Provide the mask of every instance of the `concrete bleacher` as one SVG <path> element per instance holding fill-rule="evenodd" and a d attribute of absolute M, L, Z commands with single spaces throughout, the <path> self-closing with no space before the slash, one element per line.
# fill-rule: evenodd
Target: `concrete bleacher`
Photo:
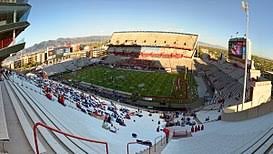
<path fill-rule="evenodd" d="M 28 102 L 29 102 L 33 105 L 31 106 L 37 108 L 34 110 L 39 111 L 39 114 L 46 125 L 51 126 L 59 129 L 71 134 L 78 134 L 72 131 L 68 128 L 61 124 L 61 122 L 57 120 L 55 116 L 51 114 L 50 113 L 46 108 L 41 105 L 40 106 L 37 102 L 35 105 L 35 102 L 41 101 L 41 98 L 37 98 L 37 96 L 33 95 L 33 96 L 29 94 L 29 92 L 25 89 L 21 88 L 22 93 L 23 93 L 29 97 Z M 74 153 L 80 154 L 81 153 L 91 152 L 91 151 L 95 152 L 94 148 L 92 149 L 88 146 L 82 142 L 76 139 L 70 139 L 58 133 L 54 133 L 57 137 L 63 144 L 67 146 L 68 149 Z M 42 97 L 44 103 L 49 101 L 46 97 Z"/>
<path fill-rule="evenodd" d="M 8 133 L 7 125 L 6 120 L 4 106 L 3 101 L 2 90 L 0 86 L 0 143 L 2 147 L 0 149 L 0 153 L 3 152 L 5 152 L 5 149 L 4 144 L 10 140 Z"/>
<path fill-rule="evenodd" d="M 242 78 L 242 70 L 237 68 L 234 68 L 231 64 L 225 63 L 220 65 L 218 62 L 212 61 L 208 61 L 206 67 L 201 67 L 201 70 L 204 71 L 209 81 L 211 82 L 218 93 L 213 98 L 209 104 L 214 104 L 223 99 L 225 100 L 224 106 L 227 106 L 236 103 L 240 102 L 242 97 L 242 89 L 243 87 L 239 80 L 240 79 Z"/>
<path fill-rule="evenodd" d="M 267 153 L 268 149 L 270 149 L 270 146 L 272 146 L 273 140 L 273 127 L 270 128 L 258 137 L 258 140 L 251 141 L 250 144 L 244 146 L 237 150 L 240 151 L 240 153 Z"/>
<path fill-rule="evenodd" d="M 272 119 L 273 113 L 254 119 L 238 122 L 229 122 L 217 121 L 204 124 L 205 126 L 204 131 L 194 133 L 192 137 L 187 139 L 172 140 L 164 150 L 163 154 L 171 153 L 178 154 L 182 151 L 185 153 L 263 153 L 268 150 L 272 143 L 272 123 Z"/>
<path fill-rule="evenodd" d="M 90 117 L 90 115 L 86 113 L 85 114 L 77 110 L 73 109 L 69 107 L 70 103 L 69 99 L 66 99 L 66 107 L 58 103 L 55 96 L 53 96 L 53 100 L 49 100 L 46 96 L 40 94 L 41 89 L 35 85 L 33 80 L 26 78 L 21 78 L 16 75 L 14 81 L 20 83 L 22 79 L 22 84 L 18 84 L 25 92 L 25 97 L 31 97 L 32 100 L 26 102 L 35 102 L 35 105 L 41 107 L 43 111 L 49 115 L 49 119 L 54 123 L 54 127 L 63 131 L 66 132 L 84 137 L 88 137 L 93 138 L 100 140 L 111 141 L 109 148 L 111 149 L 110 153 L 123 153 L 123 145 L 126 145 L 127 140 L 121 140 L 127 137 L 127 131 L 134 131 L 133 129 L 138 121 L 134 122 L 128 121 L 128 125 L 124 126 L 117 126 L 120 130 L 116 134 L 108 131 L 101 127 L 102 120 L 95 118 Z M 90 148 L 87 153 L 104 153 L 105 149 L 100 145 L 90 145 L 89 143 L 85 146 Z M 151 132 L 143 135 L 144 137 L 153 133 L 155 134 L 151 137 L 146 139 L 153 140 L 156 135 L 164 135 L 160 132 L 156 132 L 151 126 Z M 99 98 L 93 96 L 92 98 L 97 100 L 95 104 L 100 103 L 102 100 L 104 103 L 108 103 Z M 149 122 L 151 117 L 146 112 L 142 112 L 145 114 L 141 119 L 147 117 Z M 132 149 L 130 153 L 139 151 L 144 148 L 139 147 L 138 149 Z M 51 88 L 55 87 L 55 81 L 52 81 Z M 159 114 L 154 117 L 159 120 Z M 140 119 L 142 125 L 144 120 Z M 134 118 L 139 119 L 136 115 Z M 72 95 L 68 94 L 68 98 Z M 60 125 L 56 124 L 60 121 Z M 129 127 L 131 123 L 133 127 Z M 76 144 L 81 147 L 83 147 L 79 144 Z M 162 121 L 160 122 L 163 124 L 165 123 Z M 116 138 L 122 138 L 122 139 L 114 139 Z M 79 118 L 73 118 L 77 116 Z M 130 141 L 130 135 L 128 138 Z M 80 118 L 82 120 L 77 120 Z M 60 84 L 56 82 L 56 84 Z M 84 120 L 81 118 L 85 118 Z M 123 131 L 127 129 L 129 130 Z M 146 131 L 142 133 L 146 133 Z M 77 90 L 74 91 L 77 92 Z M 157 125 L 157 123 L 154 124 Z"/>
<path fill-rule="evenodd" d="M 12 89 L 8 84 L 6 80 L 4 82 L 5 86 L 13 104 L 14 108 L 21 125 L 25 135 L 28 141 L 31 146 L 32 150 L 35 151 L 34 139 L 34 135 L 32 131 L 32 123 L 31 125 L 27 118 L 27 117 L 24 113 L 23 109 L 20 107 L 20 103 L 19 102 L 17 98 L 16 100 L 16 95 L 14 94 Z M 45 148 L 41 143 L 41 142 L 38 138 L 38 143 L 40 151 L 40 153 L 46 153 L 46 149 Z"/>
<path fill-rule="evenodd" d="M 90 58 L 84 57 L 86 58 L 83 58 L 76 60 L 76 64 L 78 67 L 82 67 L 92 64 L 92 62 Z"/>
<path fill-rule="evenodd" d="M 231 64 L 226 62 L 221 63 L 221 64 L 217 61 L 207 61 L 208 63 L 213 65 L 219 69 L 220 70 L 227 74 L 229 76 L 236 80 L 239 80 L 243 75 L 244 74 L 244 70 L 240 68 L 235 67 Z"/>
<path fill-rule="evenodd" d="M 13 89 L 15 93 L 22 103 L 22 104 L 33 122 L 34 123 L 41 121 L 42 120 L 38 117 L 42 117 L 42 114 L 37 115 L 36 112 L 37 114 L 39 110 L 33 106 L 31 106 L 28 104 L 29 100 L 26 100 L 25 96 L 19 91 L 18 85 L 12 86 L 14 85 L 10 84 Z M 47 142 L 53 150 L 54 151 L 57 153 L 67 153 L 58 142 L 47 129 L 40 129 L 39 131 L 43 137 L 47 140 Z"/>
<path fill-rule="evenodd" d="M 113 64 L 125 59 L 129 59 L 127 57 L 117 56 L 112 55 L 108 55 L 103 62 L 103 63 L 108 64 Z"/>
<path fill-rule="evenodd" d="M 192 63 L 193 65 L 192 59 L 188 59 L 182 58 L 183 59 L 170 58 L 172 59 L 168 58 L 154 58 L 150 57 L 148 58 L 144 58 L 148 60 L 158 61 L 159 65 L 159 67 L 166 68 L 177 69 L 177 67 L 184 67 L 190 69 L 193 67 Z"/>
<path fill-rule="evenodd" d="M 46 97 L 37 98 L 37 96 L 35 95 L 30 95 L 28 90 L 30 89 L 26 88 L 27 87 L 22 88 L 22 87 L 15 84 L 16 89 L 22 94 L 20 95 L 24 95 L 25 99 L 17 93 L 20 97 L 20 100 L 27 99 L 24 102 L 25 105 L 28 102 L 35 111 L 39 117 L 41 117 L 40 121 L 42 121 L 47 125 L 64 131 L 71 134 L 78 134 L 69 128 L 68 128 L 61 124 L 61 122 L 56 119 L 55 116 L 50 113 L 45 107 L 38 103 L 39 101 L 51 103 Z M 89 146 L 85 143 L 76 139 L 71 139 L 64 136 L 58 133 L 53 132 L 53 133 L 61 143 L 61 144 L 66 146 L 66 150 L 67 149 L 73 153 L 80 153 L 78 154 L 92 152 L 97 153 L 104 149 L 99 149 L 96 146 L 91 148 L 90 144 Z M 67 153 L 62 146 L 60 146 L 58 142 L 49 134 L 44 132 L 45 135 L 42 134 L 56 153 Z M 34 121 L 38 122 L 39 120 L 32 111 L 29 110 L 28 112 L 32 112 L 34 116 Z"/>
<path fill-rule="evenodd" d="M 66 71 L 65 66 L 64 68 L 62 64 L 56 64 L 54 65 L 50 65 L 42 69 L 44 70 L 44 71 L 48 73 L 49 76 L 53 75 L 57 73 L 61 73 Z"/>
<path fill-rule="evenodd" d="M 92 64 L 97 62 L 93 60 L 88 58 L 81 58 L 79 59 L 73 59 L 65 61 L 62 62 L 57 64 L 45 66 L 43 69 L 43 71 L 47 72 L 48 75 L 51 76 L 58 73 L 62 73 L 68 71 L 74 71 L 80 69 L 85 66 Z"/>
<path fill-rule="evenodd" d="M 175 145 L 167 148 L 170 149 L 178 149 L 177 152 L 165 151 L 165 153 L 181 153 L 181 151 L 188 153 L 239 153 L 238 148 L 245 145 L 250 145 L 250 141 L 253 141 L 260 137 L 267 129 L 268 125 L 272 123 L 272 116 L 266 119 L 263 118 L 259 121 L 253 121 L 242 123 L 231 123 L 218 121 L 216 122 L 212 122 L 205 126 L 205 130 L 199 133 L 193 134 L 193 137 L 182 141 L 179 140 L 179 146 Z M 42 112 L 45 113 L 48 111 L 45 105 L 43 108 L 43 104 L 56 104 L 61 106 L 60 104 L 54 103 L 42 95 L 34 95 L 33 90 L 40 91 L 34 87 L 30 87 L 33 89 L 26 88 L 26 84 L 24 82 L 25 86 L 21 90 L 25 96 L 29 98 L 27 102 L 31 102 L 35 105 L 40 107 Z M 76 134 L 78 133 L 69 129 L 58 122 L 57 117 L 55 120 L 55 115 L 49 113 L 49 112 L 45 115 L 47 115 L 53 124 L 54 122 L 54 127 Z M 93 153 L 99 153 L 98 151 L 102 149 L 95 149 L 91 148 Z M 236 85 L 234 82 L 229 88 L 225 90 L 231 89 L 232 92 L 235 91 L 230 88 Z M 264 146 L 258 150 L 267 149 Z M 93 127 L 91 124 L 91 130 L 87 130 L 91 132 Z M 76 144 L 81 146 L 79 147 L 85 146 L 82 144 Z M 64 115 L 64 119 L 68 119 Z M 232 151 L 235 147 L 236 150 Z M 258 127 L 256 131 L 256 125 Z M 52 109 L 47 108 L 51 111 Z M 265 143 L 270 143 L 269 141 Z M 256 146 L 260 146 L 260 144 Z M 270 144 L 266 144 L 267 146 Z M 120 134 L 116 135 L 119 136 Z M 85 147 L 89 148 L 88 146 Z"/>
<path fill-rule="evenodd" d="M 42 101 L 43 103 L 47 101 L 46 97 L 43 96 L 41 97 L 46 99 L 42 100 L 32 95 L 25 90 L 30 89 L 23 84 L 15 83 L 9 80 L 5 80 L 3 83 L 11 100 L 25 136 L 33 152 L 28 152 L 33 153 L 36 151 L 34 143 L 34 135 L 32 129 L 32 125 L 37 122 L 41 122 L 53 127 L 64 131 L 71 134 L 78 134 L 71 131 L 60 123 L 54 116 L 47 111 L 45 107 L 39 106 L 39 102 L 37 105 L 37 102 Z M 79 154 L 88 153 L 99 153 L 104 150 L 97 146 L 93 147 L 82 141 L 75 139 L 71 139 L 58 133 L 52 132 L 46 129 L 40 128 L 38 131 L 38 144 L 40 153 L 59 153 L 63 154 L 68 153 L 75 153 Z M 8 135 L 6 131 L 5 135 L 1 129 L 1 140 L 8 141 Z M 1 119 L 1 127 L 7 126 L 3 124 L 6 120 Z M 2 150 L 0 148 L 0 153 L 7 153 L 3 146 Z M 1 112 L 0 114 L 4 114 L 6 112 Z M 3 103 L 0 102 L 1 108 Z M 3 99 L 0 97 L 0 101 Z M 1 87 L 0 90 L 1 93 Z"/>

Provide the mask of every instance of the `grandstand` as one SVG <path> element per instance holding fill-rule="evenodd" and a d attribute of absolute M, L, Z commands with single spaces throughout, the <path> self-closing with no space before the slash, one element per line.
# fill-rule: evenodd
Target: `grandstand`
<path fill-rule="evenodd" d="M 223 66 L 219 66 L 219 63 L 214 61 L 204 60 L 204 63 L 200 64 L 197 65 L 197 69 L 199 73 L 203 74 L 204 81 L 206 81 L 208 86 L 215 92 L 214 96 L 211 101 L 210 104 L 214 104 L 219 102 L 222 100 L 224 100 L 226 106 L 233 104 L 239 103 L 241 100 L 242 92 L 241 90 L 243 86 L 242 85 L 239 81 L 240 78 L 233 78 L 232 74 L 236 74 L 237 73 L 236 68 L 230 67 L 228 70 L 226 67 L 222 67 L 226 65 L 229 66 L 229 64 L 228 63 L 224 64 L 220 64 Z M 242 73 L 241 75 L 238 75 L 241 77 Z M 221 69 L 224 68 L 226 69 Z"/>
<path fill-rule="evenodd" d="M 109 153 L 125 153 L 126 144 L 136 139 L 131 137 L 132 132 L 138 134 L 138 139 L 147 140 L 152 142 L 153 148 L 149 149 L 154 152 L 154 148 L 163 150 L 163 153 L 180 153 L 181 150 L 187 153 L 217 153 L 221 152 L 226 153 L 245 153 L 258 152 L 262 153 L 272 150 L 271 144 L 272 136 L 272 113 L 255 119 L 238 122 L 227 122 L 219 120 L 219 115 L 222 113 L 215 110 L 204 110 L 196 112 L 196 118 L 199 120 L 194 120 L 194 116 L 187 116 L 191 119 L 191 123 L 201 123 L 205 126 L 203 131 L 191 132 L 191 125 L 169 127 L 172 133 L 171 134 L 175 136 L 164 149 L 160 143 L 164 138 L 164 133 L 155 131 L 159 120 L 161 129 L 166 125 L 165 120 L 159 118 L 163 114 L 145 111 L 137 112 L 140 110 L 121 104 L 117 104 L 92 94 L 84 94 L 78 90 L 51 80 L 44 80 L 34 77 L 28 78 L 22 75 L 14 74 L 9 77 L 10 79 L 0 83 L 2 92 L 5 90 L 6 97 L 10 99 L 10 103 L 14 106 L 15 112 L 19 117 L 18 128 L 22 127 L 22 133 L 26 135 L 23 143 L 27 142 L 23 149 L 27 149 L 30 151 L 35 151 L 35 146 L 33 142 L 33 138 L 32 125 L 37 122 L 41 122 L 53 128 L 59 129 L 70 134 L 76 135 L 107 143 L 109 147 Z M 101 144 L 90 143 L 83 141 L 70 138 L 49 130 L 40 128 L 38 132 L 41 137 L 38 138 L 39 150 L 42 153 L 106 153 L 105 146 Z M 101 114 L 111 113 L 113 108 L 117 108 L 117 112 L 124 118 L 126 126 L 121 126 L 113 119 L 114 126 L 119 128 L 117 133 L 114 133 L 101 127 L 103 122 Z M 149 150 L 143 145 L 135 145 L 130 147 L 130 153 L 140 152 L 147 154 Z M 58 94 L 61 89 L 69 91 L 65 95 L 65 106 L 58 102 Z M 51 88 L 53 95 L 52 101 L 46 97 L 43 92 L 46 85 Z M 11 153 L 18 153 L 18 148 L 14 148 L 11 143 L 5 144 L 5 149 Z M 78 104 L 78 100 L 90 96 L 91 106 L 86 106 L 85 100 L 80 101 L 80 109 Z M 181 114 L 174 116 L 172 120 L 175 124 L 183 118 L 188 118 Z M 126 119 L 121 109 L 129 110 L 129 113 L 136 113 L 130 116 L 131 119 Z M 184 138 L 184 132 L 192 133 Z M 155 138 L 163 139 L 154 141 Z M 224 147 L 219 150 L 219 146 Z M 207 116 L 211 119 L 206 120 Z M 158 148 L 154 147 L 157 143 Z"/>
<path fill-rule="evenodd" d="M 101 60 L 97 59 L 83 58 L 80 58 L 76 59 L 69 59 L 60 63 L 59 63 L 52 65 L 46 65 L 42 67 L 41 68 L 40 66 L 41 70 L 45 71 L 48 75 L 49 76 L 50 76 L 61 73 L 74 71 L 79 70 L 83 67 L 85 67 L 92 64 L 98 63 Z"/>
<path fill-rule="evenodd" d="M 171 32 L 149 31 L 127 31 L 123 32 L 117 32 L 113 33 L 109 44 L 108 53 L 113 55 L 126 57 L 140 59 L 138 60 L 143 60 L 158 61 L 160 64 L 160 68 L 163 68 L 168 71 L 173 71 L 177 70 L 177 66 L 182 66 L 187 68 L 192 69 L 192 59 L 196 51 L 196 47 L 197 43 L 198 35 L 193 34 L 179 33 Z"/>
<path fill-rule="evenodd" d="M 135 140 L 131 137 L 131 133 L 135 133 L 138 134 L 138 139 L 149 140 L 152 142 L 155 137 L 163 135 L 162 132 L 156 132 L 155 130 L 158 125 L 158 121 L 160 121 L 162 126 L 166 123 L 161 119 L 159 119 L 160 114 L 135 109 L 130 107 L 126 107 L 109 102 L 94 95 L 90 96 L 92 104 L 98 104 L 92 107 L 84 105 L 84 102 L 81 103 L 81 108 L 79 108 L 74 97 L 68 93 L 65 105 L 64 106 L 57 102 L 57 98 L 54 96 L 53 100 L 49 100 L 41 93 L 42 89 L 38 86 L 39 79 L 32 80 L 24 77 L 16 75 L 10 78 L 14 79 L 10 81 L 5 80 L 3 85 L 7 90 L 8 94 L 12 100 L 11 101 L 16 108 L 16 114 L 20 114 L 20 121 L 29 143 L 32 148 L 32 151 L 35 151 L 33 140 L 33 135 L 31 127 L 32 124 L 41 121 L 47 125 L 61 130 L 68 133 L 85 137 L 85 138 L 89 137 L 101 141 L 106 141 L 109 145 L 109 153 L 124 153 L 125 145 L 130 141 Z M 44 137 L 38 140 L 41 153 L 50 153 L 54 152 L 61 153 L 105 153 L 105 149 L 103 145 L 97 144 L 90 144 L 77 140 L 71 139 L 44 129 L 39 130 L 39 132 Z M 112 110 L 117 110 L 117 114 L 121 117 L 125 116 L 124 113 L 130 112 L 130 119 L 124 119 L 126 126 L 120 126 L 115 122 L 114 118 L 112 122 L 118 129 L 116 134 L 101 127 L 103 121 L 98 117 L 89 116 L 91 112 L 99 111 L 100 114 L 111 114 Z M 138 152 L 145 149 L 146 146 L 136 145 L 131 148 L 130 152 Z M 62 88 L 64 86 L 52 81 L 47 81 L 42 84 L 49 83 L 53 89 L 55 84 Z M 143 122 L 150 126 L 145 128 L 143 126 Z M 81 91 L 75 90 L 75 94 Z"/>

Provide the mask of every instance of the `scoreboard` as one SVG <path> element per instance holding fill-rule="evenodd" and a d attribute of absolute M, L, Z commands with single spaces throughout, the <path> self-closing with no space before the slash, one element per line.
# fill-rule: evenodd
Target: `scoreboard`
<path fill-rule="evenodd" d="M 231 59 L 242 60 L 246 58 L 246 38 L 233 38 L 229 40 L 228 47 L 228 53 L 229 59 Z"/>

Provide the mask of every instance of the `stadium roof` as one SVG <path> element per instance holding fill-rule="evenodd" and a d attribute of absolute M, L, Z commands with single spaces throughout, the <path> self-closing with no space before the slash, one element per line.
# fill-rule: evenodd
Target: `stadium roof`
<path fill-rule="evenodd" d="M 116 33 L 133 33 L 131 32 L 136 33 L 161 33 L 176 34 L 187 35 L 191 35 L 198 36 L 198 34 L 185 33 L 175 32 L 160 31 L 120 31 L 116 32 L 113 32 L 113 34 Z"/>

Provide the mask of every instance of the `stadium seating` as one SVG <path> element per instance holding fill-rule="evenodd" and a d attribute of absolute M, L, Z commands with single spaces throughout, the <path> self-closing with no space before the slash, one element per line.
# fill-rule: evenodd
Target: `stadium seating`
<path fill-rule="evenodd" d="M 24 83 L 19 85 L 11 86 L 16 91 L 16 95 L 22 100 L 22 103 L 27 110 L 31 117 L 34 123 L 39 119 L 39 121 L 43 121 L 45 124 L 50 126 L 72 134 L 78 134 L 83 132 L 79 130 L 72 127 L 67 127 L 76 121 L 71 121 L 67 117 L 60 114 L 60 110 L 72 112 L 73 114 L 82 115 L 81 118 L 87 117 L 86 120 L 91 121 L 90 125 L 93 126 L 86 132 L 91 132 L 98 138 L 110 138 L 106 137 L 112 134 L 106 134 L 105 130 L 97 129 L 100 128 L 103 121 L 105 115 L 111 115 L 110 108 L 115 111 L 116 111 L 117 115 L 116 116 L 120 119 L 121 127 L 130 127 L 129 130 L 133 126 L 127 126 L 129 122 L 130 125 L 137 123 L 130 120 L 123 121 L 126 115 L 125 112 L 130 112 L 131 118 L 136 119 L 147 117 L 150 124 L 151 123 L 150 118 L 147 113 L 141 112 L 137 114 L 142 116 L 140 117 L 134 117 L 136 111 L 129 109 L 117 110 L 121 107 L 117 108 L 112 102 L 106 101 L 94 95 L 88 95 L 75 89 L 74 89 L 51 80 L 44 80 L 36 78 L 34 79 L 23 77 L 17 76 L 14 78 L 16 83 L 21 81 L 22 79 Z M 52 133 L 57 137 L 53 139 L 58 139 L 62 145 L 66 145 L 69 150 L 73 153 L 100 153 L 105 150 L 98 146 L 91 145 L 72 139 L 68 140 L 60 135 Z M 40 86 L 49 84 L 50 90 L 53 94 L 52 100 L 47 99 L 41 92 Z M 50 135 L 41 132 L 41 136 L 43 136 L 51 145 L 49 146 L 55 146 L 54 151 L 58 150 L 58 143 L 57 143 L 50 139 Z M 61 105 L 57 102 L 57 97 L 61 89 L 65 94 L 65 106 Z M 110 126 L 109 133 L 117 133 L 118 131 L 119 136 L 121 132 L 123 134 L 127 132 L 122 132 L 123 128 L 118 129 L 114 129 L 114 126 Z M 119 148 L 115 148 L 116 143 L 113 140 L 113 145 L 111 148 L 113 153 L 119 153 L 123 150 Z M 101 118 L 94 120 L 94 118 L 90 118 L 91 113 L 97 113 Z M 150 133 L 154 133 L 153 139 L 157 136 L 161 134 L 161 132 L 157 132 L 152 128 Z M 116 126 L 116 120 L 112 119 L 112 123 Z M 162 121 L 161 121 L 162 125 L 166 124 Z M 97 131 L 101 135 L 96 135 Z M 79 104 L 79 109 L 76 104 Z M 54 109 L 55 114 L 52 113 Z M 65 152 L 59 152 L 62 153 L 67 153 Z M 159 120 L 159 115 L 157 121 Z M 112 150 L 114 149 L 118 151 Z M 155 118 L 154 116 L 151 117 Z"/>
<path fill-rule="evenodd" d="M 68 108 L 72 108 L 71 113 L 77 112 L 85 114 L 85 116 L 89 116 L 85 112 L 93 112 L 97 110 L 98 115 L 109 113 L 117 107 L 110 102 L 107 102 L 93 95 L 88 96 L 77 90 L 61 84 L 55 81 L 38 79 L 33 79 L 33 80 L 23 77 L 24 86 L 18 85 L 12 86 L 8 89 L 15 89 L 17 97 L 20 97 L 21 102 L 28 111 L 33 121 L 39 118 L 47 124 L 74 134 L 80 133 L 81 131 L 63 124 L 63 121 L 67 121 L 69 123 L 73 123 L 70 119 L 62 114 Z M 243 122 L 238 124 L 219 121 L 215 122 L 206 123 L 204 131 L 199 131 L 192 134 L 194 136 L 183 140 L 177 140 L 185 152 L 190 152 L 203 153 L 201 152 L 214 153 L 228 152 L 231 153 L 240 153 L 247 146 L 251 145 L 255 140 L 259 139 L 268 128 L 273 117 L 269 117 L 263 121 L 257 121 L 253 120 L 254 124 L 250 121 Z M 86 151 L 96 153 L 100 153 L 103 149 L 96 146 L 90 146 L 75 140 L 69 140 L 58 137 L 61 142 L 71 148 L 70 150 L 74 153 L 85 153 L 81 151 Z M 60 90 L 66 94 L 66 108 L 58 103 L 53 103 L 56 98 L 54 95 L 53 101 L 48 99 L 42 95 L 36 92 L 41 88 L 33 85 L 38 85 L 42 82 L 42 86 L 49 85 L 53 93 L 57 96 Z M 218 81 L 214 82 L 216 86 L 220 88 L 224 86 L 219 97 L 215 97 L 216 100 L 222 97 L 228 97 L 229 92 L 235 95 L 239 93 L 240 89 L 236 86 L 240 85 L 236 80 L 228 78 L 224 85 Z M 208 77 L 212 80 L 220 80 L 226 74 L 212 65 L 207 65 L 203 70 Z M 176 149 L 180 150 L 176 153 L 182 152 L 176 144 L 173 148 L 171 140 L 171 147 L 167 146 L 167 150 L 162 153 L 170 153 L 169 149 Z M 93 127 L 99 124 L 92 121 L 92 124 L 88 133 L 92 132 L 92 135 L 96 135 Z M 184 137 L 185 135 L 182 131 L 174 135 L 180 137 Z M 115 149 L 114 145 L 119 145 L 118 141 L 110 141 L 115 143 L 110 147 Z M 129 120 L 128 120 L 126 124 L 133 123 L 132 127 L 134 127 L 134 122 Z M 106 134 L 98 136 L 101 137 L 110 136 L 111 134 Z M 86 103 L 84 99 L 87 97 L 91 99 Z M 52 110 L 56 110 L 58 114 L 53 114 Z M 43 137 L 48 138 L 50 137 L 41 133 Z M 81 110 L 75 105 L 79 103 Z M 259 142 L 256 146 L 260 146 L 263 142 Z M 111 133 L 107 130 L 103 130 L 102 132 L 106 132 Z M 219 146 L 223 147 L 223 149 L 219 150 Z M 136 60 L 133 64 L 140 62 Z M 121 128 L 119 134 L 124 130 Z M 234 99 L 236 97 L 233 97 L 228 100 Z M 14 81 L 18 81 L 16 77 Z M 51 144 L 55 144 L 53 140 Z M 77 147 L 72 143 L 76 143 Z M 58 112 L 63 109 L 63 112 Z M 94 120 L 89 117 L 89 120 Z M 115 151 L 114 153 L 118 153 L 120 152 Z M 59 118 L 63 119 L 61 122 Z M 48 106 L 54 106 L 52 108 Z M 123 109 L 122 112 L 127 109 Z M 141 115 L 143 114 L 139 113 L 137 114 Z"/>
<path fill-rule="evenodd" d="M 28 120 L 27 121 L 27 117 L 24 113 L 21 107 L 20 106 L 19 100 L 16 99 L 16 95 L 13 93 L 11 88 L 6 81 L 4 81 L 7 91 L 10 96 L 12 102 L 16 113 L 21 124 L 23 130 L 30 145 L 34 152 L 35 150 L 35 146 L 33 142 L 33 138 L 34 138 L 32 131 L 32 127 Z M 38 140 L 39 148 L 40 146 L 40 151 L 41 153 L 45 153 L 46 151 L 45 147 L 41 144 L 40 140 Z"/>
<path fill-rule="evenodd" d="M 218 121 L 207 123 L 205 125 L 206 130 L 195 133 L 193 133 L 193 137 L 186 139 L 182 139 L 171 141 L 163 151 L 162 154 L 173 153 L 181 153 L 181 151 L 188 153 L 264 153 L 269 146 L 263 143 L 272 135 L 272 119 L 273 113 L 261 117 L 245 121 L 237 122 L 230 122 Z M 255 151 L 258 147 L 259 149 Z M 265 148 L 262 147 L 265 146 Z"/>
<path fill-rule="evenodd" d="M 241 79 L 243 74 L 241 69 L 237 68 L 234 68 L 233 65 L 226 63 L 219 65 L 217 61 L 212 61 L 206 60 L 207 63 L 206 67 L 201 67 L 200 70 L 204 71 L 206 76 L 206 77 L 213 86 L 216 89 L 217 93 L 213 98 L 210 103 L 211 104 L 219 103 L 224 100 L 224 106 L 227 106 L 233 104 L 239 103 L 242 99 L 242 91 L 243 87 L 241 83 L 240 82 Z"/>
<path fill-rule="evenodd" d="M 19 98 L 30 117 L 34 123 L 41 121 L 42 120 L 38 117 L 42 117 L 44 118 L 43 121 L 47 120 L 45 118 L 45 117 L 37 106 L 33 106 L 35 105 L 33 103 L 31 106 L 27 103 L 30 102 L 31 102 L 29 98 L 22 96 L 25 95 L 24 92 L 23 93 L 18 85 L 14 85 L 16 86 L 16 88 L 11 84 L 10 84 L 13 89 L 15 93 Z M 57 152 L 66 153 L 58 143 L 59 142 L 55 139 L 54 138 L 51 133 L 47 130 L 42 129 L 41 132 L 42 136 L 47 139 L 50 145 L 55 152 Z M 31 109 L 34 108 L 35 110 Z M 35 114 L 38 113 L 38 115 Z"/>
<path fill-rule="evenodd" d="M 52 75 L 69 71 L 74 71 L 86 66 L 93 64 L 98 62 L 98 61 L 87 58 L 81 58 L 79 59 L 69 60 L 56 64 L 52 65 L 48 65 L 44 67 L 43 66 L 43 71 L 47 72 L 48 76 L 52 76 Z"/>
<path fill-rule="evenodd" d="M 7 124 L 6 119 L 4 108 L 3 97 L 2 93 L 2 89 L 0 86 L 0 94 L 1 92 L 0 99 L 0 144 L 4 144 L 10 140 L 8 132 Z M 0 151 L 4 150 L 6 149 L 0 149 Z"/>
<path fill-rule="evenodd" d="M 135 58 L 137 59 L 131 58 L 127 58 L 129 59 L 124 59 L 119 61 L 114 64 L 116 67 L 135 69 L 148 70 L 152 70 L 156 69 L 157 70 L 161 68 L 161 67 L 158 63 L 157 61 L 144 59 Z"/>
<path fill-rule="evenodd" d="M 41 98 L 39 98 L 35 95 L 31 96 L 28 91 L 27 91 L 23 89 L 17 85 L 18 91 L 27 96 L 28 96 L 27 101 L 35 110 L 44 122 L 46 124 L 49 126 L 56 127 L 66 132 L 73 134 L 76 134 L 68 128 L 64 127 L 56 118 L 53 114 L 52 116 L 47 109 L 41 105 L 35 104 L 35 102 L 41 101 Z M 82 143 L 78 140 L 73 140 L 75 139 L 70 140 L 64 136 L 58 133 L 55 133 L 54 131 L 54 133 L 60 141 L 61 141 L 74 153 L 82 153 L 94 151 L 91 149 L 89 147 Z M 48 135 L 47 137 L 47 139 L 51 144 L 55 144 L 54 145 L 53 147 L 58 145 L 58 143 L 51 140 L 50 142 Z M 47 102 L 48 100 L 43 97 L 42 96 L 43 102 Z M 62 149 L 60 146 L 59 148 L 55 149 L 58 150 Z M 38 121 L 35 120 L 37 123 L 39 120 Z M 76 145 L 74 144 L 75 142 L 76 144 Z"/>

